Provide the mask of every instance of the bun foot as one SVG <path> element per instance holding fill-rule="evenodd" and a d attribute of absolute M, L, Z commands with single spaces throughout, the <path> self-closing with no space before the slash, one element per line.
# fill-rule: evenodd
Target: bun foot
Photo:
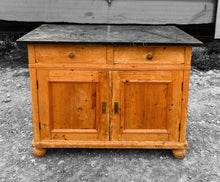
<path fill-rule="evenodd" d="M 48 149 L 42 148 L 38 148 L 34 147 L 33 150 L 33 154 L 37 157 L 43 157 L 45 154 L 47 150 Z"/>
<path fill-rule="evenodd" d="M 186 152 L 186 150 L 184 149 L 173 149 L 172 152 L 174 156 L 174 157 L 179 158 L 179 159 L 184 157 Z"/>

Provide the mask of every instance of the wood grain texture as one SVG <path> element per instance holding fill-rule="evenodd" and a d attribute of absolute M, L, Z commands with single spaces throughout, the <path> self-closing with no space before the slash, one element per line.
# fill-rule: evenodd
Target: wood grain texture
<path fill-rule="evenodd" d="M 125 64 L 129 63 L 140 64 L 155 64 L 153 63 L 162 64 L 183 64 L 184 62 L 184 47 L 161 47 L 163 46 L 158 47 L 154 47 L 146 46 L 148 47 L 138 46 L 132 47 L 131 45 L 130 47 L 124 46 L 116 47 L 115 46 L 114 53 L 114 63 L 121 63 Z M 152 55 L 152 59 L 148 59 L 148 55 Z"/>
<path fill-rule="evenodd" d="M 36 45 L 35 48 L 36 58 L 36 62 L 41 62 L 46 63 L 48 62 L 59 63 L 106 63 L 106 47 L 104 46 L 81 46 L 61 45 L 57 46 L 55 45 Z M 71 53 L 73 57 L 68 56 L 70 55 Z"/>
<path fill-rule="evenodd" d="M 187 46 L 183 47 L 170 47 L 164 46 L 158 47 L 146 46 L 117 46 L 105 45 L 101 46 L 81 45 L 38 45 L 29 45 L 30 72 L 33 110 L 34 141 L 33 143 L 36 155 L 44 155 L 45 148 L 64 147 L 81 148 L 156 148 L 173 149 L 174 156 L 182 158 L 185 154 L 184 152 L 188 145 L 185 138 L 186 132 L 187 107 L 189 76 L 191 56 L 191 47 Z M 68 58 L 62 54 L 72 47 L 79 49 L 85 47 L 92 50 L 91 57 L 95 62 L 90 60 L 83 51 L 79 55 L 78 62 L 69 62 Z M 142 58 L 146 49 L 153 55 L 151 64 L 142 64 Z M 47 55 L 42 59 L 37 56 Z M 35 55 L 37 60 L 41 60 L 41 62 L 35 62 Z"/>
<path fill-rule="evenodd" d="M 158 134 L 163 133 L 167 134 L 170 132 L 166 129 L 125 129 L 124 128 L 123 133 L 146 133 L 144 134 L 149 133 L 157 133 Z"/>
<path fill-rule="evenodd" d="M 39 70 L 37 70 L 38 89 L 35 90 L 36 93 L 37 91 L 38 97 L 39 116 L 39 120 L 40 134 L 41 140 L 49 140 L 51 137 L 50 132 L 52 128 L 51 127 L 51 123 L 49 122 L 51 113 L 49 112 L 50 108 L 49 101 L 49 90 L 48 83 L 46 80 L 48 77 L 49 71 Z"/>
<path fill-rule="evenodd" d="M 105 137 L 102 137 L 100 137 L 100 135 L 96 133 L 89 133 L 89 132 L 87 133 L 85 129 L 83 133 L 74 133 L 76 132 L 70 133 L 58 133 L 60 132 L 56 133 L 52 133 L 51 136 L 52 134 L 52 140 L 59 141 L 59 140 L 76 141 L 97 141 L 108 140 L 103 138 Z M 108 135 L 107 132 L 105 136 L 107 139 L 108 137 Z"/>
<path fill-rule="evenodd" d="M 183 158 L 185 156 L 186 150 L 184 149 L 173 149 L 172 152 L 174 156 L 175 157 L 179 159 Z"/>
<path fill-rule="evenodd" d="M 190 73 L 189 69 L 188 71 L 184 70 L 183 75 L 183 89 L 182 98 L 181 115 L 180 132 L 180 134 L 179 141 L 182 142 L 186 141 L 186 133 L 187 117 L 188 100 L 189 81 Z"/>
<path fill-rule="evenodd" d="M 104 102 L 108 103 L 108 72 L 88 71 L 55 70 L 38 70 L 39 89 L 38 89 L 41 127 L 41 140 L 55 139 L 59 140 L 63 138 L 79 140 L 108 140 L 109 130 L 109 108 L 107 103 L 106 107 L 106 113 L 101 113 L 101 103 Z M 92 133 L 89 129 L 93 129 L 97 131 L 96 133 Z"/>
<path fill-rule="evenodd" d="M 160 133 L 154 134 L 156 133 L 123 133 L 121 136 L 121 140 L 124 141 L 168 141 L 168 134 Z"/>
<path fill-rule="evenodd" d="M 31 45 L 33 44 L 29 45 L 28 46 L 28 58 L 29 64 L 35 64 L 36 59 L 35 58 L 35 45 Z"/>
<path fill-rule="evenodd" d="M 109 64 L 113 64 L 114 62 L 114 47 L 112 46 L 107 46 L 107 59 L 106 63 Z"/>
<path fill-rule="evenodd" d="M 112 64 L 90 64 L 76 63 L 72 64 L 66 63 L 58 64 L 60 63 L 38 63 L 34 64 L 30 64 L 29 66 L 30 68 L 43 69 L 65 69 L 84 70 L 106 70 L 110 71 L 111 69 L 112 71 L 129 70 L 143 71 L 150 70 L 170 70 L 168 71 L 175 70 L 190 70 L 191 68 L 191 66 L 178 65 L 174 65 L 168 64 L 170 65 L 162 64 Z"/>
<path fill-rule="evenodd" d="M 190 74 L 190 70 L 184 70 L 183 73 L 183 81 L 182 98 L 181 115 L 180 131 L 179 137 L 179 141 L 182 142 L 186 141 L 186 133 L 187 117 L 188 99 L 189 81 Z M 185 65 L 190 65 L 191 63 L 191 47 L 187 47 L 189 48 L 186 48 L 185 57 Z"/>
<path fill-rule="evenodd" d="M 46 153 L 47 149 L 34 147 L 33 150 L 34 155 L 39 158 L 44 156 Z"/>
<path fill-rule="evenodd" d="M 99 103 L 99 96 L 98 98 L 99 87 L 98 83 L 85 82 L 82 79 L 82 82 L 53 82 L 49 83 L 50 90 L 49 93 L 51 96 L 51 102 L 53 110 L 52 120 L 53 122 L 53 129 L 97 129 L 96 122 L 96 118 L 99 119 L 99 112 L 97 107 Z"/>
<path fill-rule="evenodd" d="M 190 66 L 191 64 L 191 60 L 192 48 L 190 47 L 185 47 L 185 66 Z"/>
<path fill-rule="evenodd" d="M 166 116 L 167 100 L 167 96 L 168 84 L 161 82 L 162 83 L 156 82 L 158 83 L 140 82 L 137 81 L 133 83 L 124 83 L 124 90 L 120 91 L 125 93 L 122 98 L 125 102 L 121 105 L 124 105 L 123 110 L 124 114 L 124 124 L 123 128 L 126 129 L 162 129 L 166 128 Z"/>
<path fill-rule="evenodd" d="M 6 20 L 48 22 L 60 22 L 83 23 L 100 23 L 115 24 L 113 23 L 122 24 L 185 24 L 214 23 L 215 19 L 216 0 L 192 0 L 188 1 L 180 0 L 156 0 L 150 0 L 146 1 L 140 0 L 113 0 L 110 8 L 106 0 L 66 0 L 56 0 L 56 3 L 49 0 L 37 0 L 39 1 L 31 0 L 19 0 L 19 2 L 15 0 L 1 0 L 0 7 L 0 15 L 1 19 Z"/>
<path fill-rule="evenodd" d="M 35 142 L 40 141 L 40 135 L 39 118 L 39 105 L 38 101 L 37 84 L 37 71 L 34 69 L 29 69 L 30 79 L 31 92 L 32 106 L 32 116 L 33 128 L 34 140 L 37 141 Z M 31 55 L 28 57 L 30 58 L 33 56 Z M 32 52 L 29 52 L 29 54 L 32 54 Z"/>
<path fill-rule="evenodd" d="M 113 102 L 118 102 L 120 107 L 118 114 L 113 113 L 111 125 L 112 140 L 116 141 L 119 140 L 134 141 L 153 140 L 158 141 L 159 138 L 164 141 L 168 140 L 173 141 L 178 141 L 179 132 L 178 128 L 180 120 L 181 110 L 181 95 L 182 75 L 182 71 L 144 71 L 119 71 L 117 72 L 113 72 Z M 160 133 L 161 129 L 168 129 L 169 134 L 162 132 Z M 158 129 L 157 133 L 154 132 L 150 133 L 151 129 Z M 149 129 L 149 132 L 144 133 L 142 129 Z M 127 129 L 131 131 L 128 133 L 123 133 Z M 142 132 L 136 132 L 139 128 Z M 114 111 L 114 106 L 111 107 Z M 131 132 L 133 128 L 134 133 Z"/>
<path fill-rule="evenodd" d="M 179 139 L 179 124 L 181 120 L 181 103 L 182 91 L 183 73 L 182 71 L 172 71 L 172 79 L 170 92 L 172 89 L 172 93 L 168 93 L 169 102 L 169 106 L 167 110 L 168 114 L 167 113 L 168 126 L 170 134 L 169 137 L 169 141 L 178 141 Z"/>
<path fill-rule="evenodd" d="M 188 148 L 188 143 L 186 142 L 181 143 L 179 142 L 159 141 L 145 141 L 147 142 L 139 141 L 67 141 L 63 140 L 61 141 L 48 141 L 32 142 L 32 145 L 37 147 L 40 148 L 131 148 L 153 149 L 151 148 L 158 149 L 184 149 Z"/>

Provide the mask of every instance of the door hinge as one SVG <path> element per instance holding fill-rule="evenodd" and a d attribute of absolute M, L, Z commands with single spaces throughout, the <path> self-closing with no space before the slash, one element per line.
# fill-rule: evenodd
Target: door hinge
<path fill-rule="evenodd" d="M 179 133 L 181 129 L 181 123 L 179 123 Z"/>
<path fill-rule="evenodd" d="M 38 80 L 36 80 L 36 87 L 38 91 Z"/>
<path fill-rule="evenodd" d="M 41 130 L 41 125 L 39 121 L 39 130 Z"/>
<path fill-rule="evenodd" d="M 118 114 L 118 108 L 119 110 L 118 106 L 118 102 L 114 102 L 114 114 Z"/>
<path fill-rule="evenodd" d="M 102 102 L 102 114 L 106 114 L 106 102 Z"/>
<path fill-rule="evenodd" d="M 182 92 L 183 90 L 183 83 L 182 81 L 181 90 Z"/>

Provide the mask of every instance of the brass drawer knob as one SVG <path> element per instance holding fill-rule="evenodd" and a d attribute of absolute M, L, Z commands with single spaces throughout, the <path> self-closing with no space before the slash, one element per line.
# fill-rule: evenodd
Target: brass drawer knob
<path fill-rule="evenodd" d="M 73 53 L 69 53 L 69 58 L 73 58 L 75 55 Z"/>
<path fill-rule="evenodd" d="M 152 54 L 147 54 L 147 58 L 148 60 L 152 60 L 153 56 Z"/>

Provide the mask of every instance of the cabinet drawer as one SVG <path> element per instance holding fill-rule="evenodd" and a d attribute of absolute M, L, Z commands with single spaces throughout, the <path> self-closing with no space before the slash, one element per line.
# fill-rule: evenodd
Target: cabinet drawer
<path fill-rule="evenodd" d="M 35 45 L 36 61 L 37 62 L 47 62 L 62 63 L 66 62 L 67 63 L 105 63 L 106 61 L 106 47 L 104 46 L 84 46 L 64 45 Z"/>
<path fill-rule="evenodd" d="M 151 46 L 144 47 L 142 46 L 129 47 L 123 46 L 119 46 L 121 47 L 115 47 L 114 50 L 114 63 L 126 63 L 153 64 L 183 64 L 184 62 L 184 58 L 185 48 L 183 47 L 165 47 L 159 46 L 161 47 Z"/>

